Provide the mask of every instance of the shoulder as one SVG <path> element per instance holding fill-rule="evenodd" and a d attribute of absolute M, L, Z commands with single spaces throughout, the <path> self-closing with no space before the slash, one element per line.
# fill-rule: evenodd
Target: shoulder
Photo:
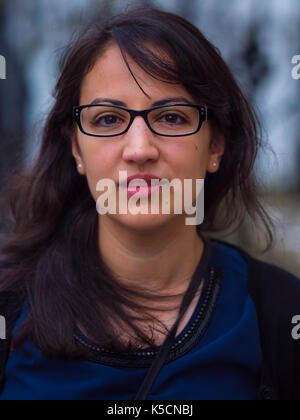
<path fill-rule="evenodd" d="M 275 264 L 266 262 L 252 256 L 242 248 L 222 241 L 216 241 L 225 247 L 230 249 L 234 252 L 239 254 L 247 266 L 247 273 L 248 291 L 255 305 L 260 327 L 264 336 L 276 335 L 279 338 L 287 343 L 295 345 L 295 340 L 291 343 L 292 331 L 294 327 L 294 320 L 300 318 L 300 279 L 291 273 Z M 300 340 L 297 344 L 300 346 Z M 230 260 L 233 262 L 238 260 Z"/>
<path fill-rule="evenodd" d="M 252 256 L 242 248 L 233 245 L 222 241 L 216 241 L 238 253 L 246 261 L 248 268 L 248 287 L 249 293 L 255 305 L 258 319 L 264 363 L 264 383 L 277 395 L 277 399 L 300 399 L 300 339 L 294 338 L 299 335 L 300 327 L 296 325 L 296 319 L 299 325 L 300 313 L 300 278 L 274 264 L 266 262 Z"/>
<path fill-rule="evenodd" d="M 266 304 L 271 304 L 280 303 L 280 307 L 290 310 L 293 308 L 300 313 L 300 279 L 291 273 L 274 264 L 268 263 L 252 257 L 250 257 L 249 264 L 249 275 L 258 277 L 257 285 L 260 295 L 264 294 Z"/>
<path fill-rule="evenodd" d="M 269 263 L 254 257 L 244 249 L 235 245 L 223 241 L 217 240 L 216 243 L 223 246 L 223 249 L 227 249 L 227 255 L 239 255 L 247 265 L 248 273 L 249 288 L 252 292 L 252 285 L 254 285 L 256 298 L 260 298 L 263 294 L 267 303 L 270 299 L 274 305 L 274 301 L 279 301 L 282 303 L 286 303 L 296 302 L 300 313 L 300 307 L 299 303 L 300 295 L 300 279 L 288 271 L 280 267 L 275 264 Z M 236 258 L 231 260 L 232 263 L 240 261 Z"/>

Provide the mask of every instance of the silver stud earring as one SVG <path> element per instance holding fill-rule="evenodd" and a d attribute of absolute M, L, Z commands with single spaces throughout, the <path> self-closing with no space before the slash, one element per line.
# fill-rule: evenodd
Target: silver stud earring
<path fill-rule="evenodd" d="M 79 163 L 78 166 L 79 169 L 82 169 L 83 167 L 83 165 Z"/>
<path fill-rule="evenodd" d="M 215 161 L 212 165 L 215 167 L 217 167 L 217 163 Z"/>

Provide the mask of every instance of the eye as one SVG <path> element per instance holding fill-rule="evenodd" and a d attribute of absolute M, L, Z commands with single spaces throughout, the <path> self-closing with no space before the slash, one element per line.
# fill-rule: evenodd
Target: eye
<path fill-rule="evenodd" d="M 112 114 L 108 114 L 110 115 L 107 115 L 96 118 L 94 124 L 97 125 L 101 125 L 108 126 L 118 124 L 123 121 L 117 116 Z"/>
<path fill-rule="evenodd" d="M 177 114 L 173 113 L 169 113 L 164 115 L 160 118 L 160 120 L 164 119 L 166 120 L 162 122 L 166 122 L 170 124 L 175 124 L 187 122 L 185 121 L 187 120 L 183 117 Z"/>

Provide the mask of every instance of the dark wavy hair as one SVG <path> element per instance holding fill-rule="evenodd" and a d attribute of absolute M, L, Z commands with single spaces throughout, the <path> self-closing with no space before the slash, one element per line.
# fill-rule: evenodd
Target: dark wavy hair
<path fill-rule="evenodd" d="M 46 355 L 72 358 L 84 356 L 85 350 L 75 343 L 73 333 L 79 321 L 89 336 L 101 347 L 120 352 L 138 348 L 140 344 L 154 346 L 152 338 L 136 325 L 135 320 L 159 321 L 146 311 L 151 307 L 137 303 L 136 296 L 148 301 L 171 299 L 141 288 L 133 290 L 121 284 L 101 259 L 98 245 L 98 214 L 85 177 L 78 175 L 71 147 L 71 139 L 76 130 L 71 108 L 79 104 L 80 87 L 84 78 L 107 47 L 113 43 L 118 44 L 129 70 L 134 78 L 126 57 L 126 53 L 146 72 L 154 78 L 170 83 L 181 83 L 195 100 L 208 106 L 213 116 L 211 123 L 215 134 L 222 133 L 226 141 L 226 148 L 219 171 L 213 174 L 209 173 L 205 181 L 205 219 L 203 224 L 197 227 L 198 233 L 218 232 L 239 226 L 247 215 L 263 222 L 269 246 L 273 242 L 272 221 L 257 198 L 257 182 L 253 169 L 257 152 L 262 144 L 260 127 L 257 116 L 219 52 L 196 27 L 181 17 L 155 8 L 141 7 L 124 12 L 105 21 L 94 20 L 71 40 L 60 61 L 60 75 L 54 91 L 55 102 L 44 126 L 41 149 L 32 167 L 15 176 L 9 188 L 9 201 L 13 226 L 6 239 L 0 255 L 0 291 L 17 293 L 28 301 L 30 313 L 22 324 L 15 344 L 16 348 L 28 337 Z M 126 345 L 118 340 L 113 325 L 126 324 L 135 340 Z M 146 45 L 151 45 L 166 53 L 158 55 Z"/>

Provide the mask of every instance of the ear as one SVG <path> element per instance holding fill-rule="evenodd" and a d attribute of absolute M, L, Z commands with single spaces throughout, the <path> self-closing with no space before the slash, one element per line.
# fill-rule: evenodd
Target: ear
<path fill-rule="evenodd" d="M 86 174 L 85 173 L 85 170 L 83 162 L 81 155 L 80 148 L 76 137 L 75 134 L 72 138 L 72 153 L 74 158 L 76 162 L 78 172 L 82 175 Z"/>
<path fill-rule="evenodd" d="M 207 171 L 211 173 L 216 173 L 219 169 L 222 158 L 225 152 L 226 142 L 225 137 L 222 133 L 218 132 L 219 133 L 215 133 L 212 137 L 212 140 L 210 145 L 210 149 L 208 163 Z"/>

